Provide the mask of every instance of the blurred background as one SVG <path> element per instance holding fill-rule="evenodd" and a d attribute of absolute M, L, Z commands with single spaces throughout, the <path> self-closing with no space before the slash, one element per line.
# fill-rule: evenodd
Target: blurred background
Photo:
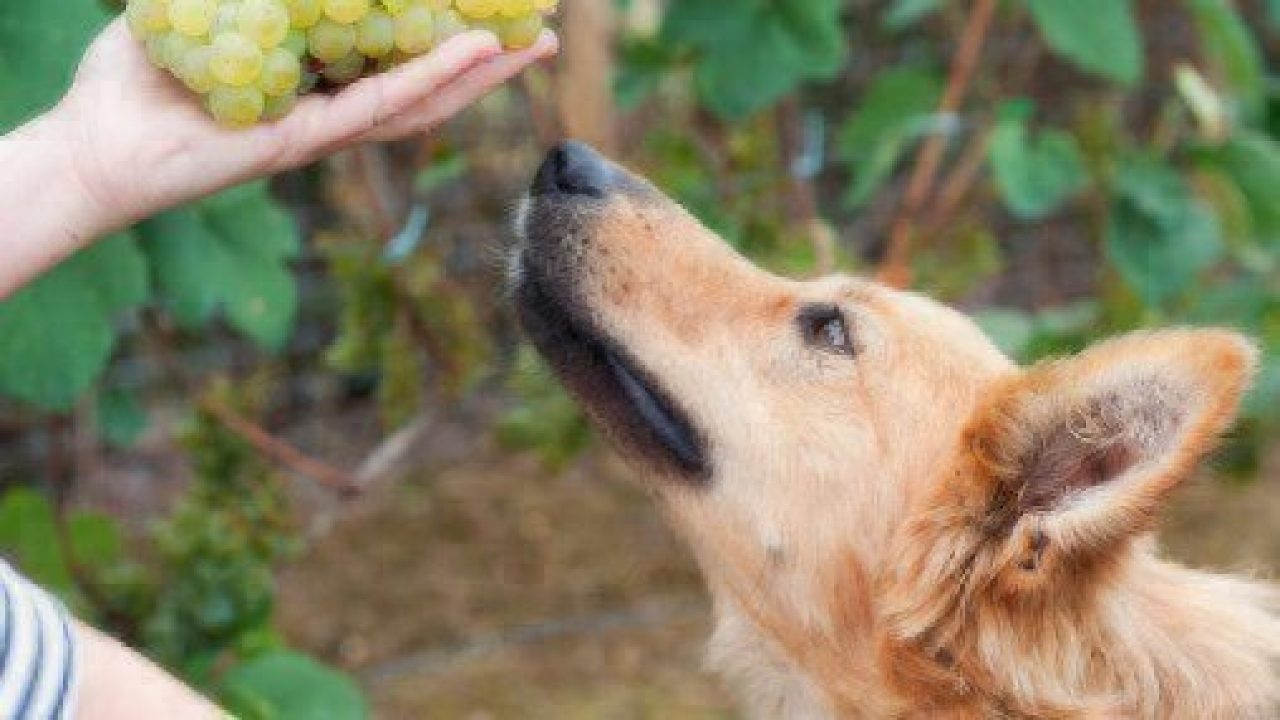
<path fill-rule="evenodd" d="M 710 618 L 694 567 L 629 474 L 600 442 L 520 340 L 501 287 L 512 211 L 545 149 L 566 135 L 590 141 L 652 178 L 758 263 L 793 276 L 852 271 L 921 290 L 971 311 L 1006 350 L 1024 361 L 1075 350 L 1102 336 L 1150 325 L 1193 323 L 1235 325 L 1262 339 L 1268 359 L 1238 429 L 1171 516 L 1165 539 L 1176 558 L 1214 567 L 1280 570 L 1280 78 L 1271 75 L 1280 41 L 1280 1 L 1236 0 L 564 0 L 557 21 L 566 46 L 556 65 L 537 70 L 427 139 L 351 151 L 310 168 L 172 211 L 107 240 L 0 305 L 0 550 L 83 615 L 145 651 L 246 718 L 732 718 L 726 695 L 699 667 Z M 0 0 L 0 131 L 14 127 L 57 100 L 83 47 L 115 10 L 94 0 Z"/>

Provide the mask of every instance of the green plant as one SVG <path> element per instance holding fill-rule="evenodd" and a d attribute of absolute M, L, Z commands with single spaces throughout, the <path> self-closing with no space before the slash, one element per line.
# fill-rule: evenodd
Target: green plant
<path fill-rule="evenodd" d="M 275 566 L 295 553 L 300 544 L 291 522 L 281 480 L 251 448 L 206 410 L 199 410 L 182 436 L 196 471 L 194 483 L 169 516 L 154 526 L 144 548 L 126 548 L 118 523 L 100 514 L 65 511 L 31 490 L 13 490 L 0 499 L 0 541 L 26 573 L 67 600 L 79 612 L 134 644 L 197 687 L 214 695 L 245 720 L 358 720 L 367 714 L 362 694 L 348 677 L 286 647 L 274 628 Z M 215 382 L 204 397 L 205 406 L 226 407 L 251 416 L 266 395 L 269 378 L 263 374 L 235 387 L 225 381 Z"/>

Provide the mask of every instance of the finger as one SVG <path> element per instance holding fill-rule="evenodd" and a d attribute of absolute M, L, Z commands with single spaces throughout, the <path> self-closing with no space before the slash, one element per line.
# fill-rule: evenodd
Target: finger
<path fill-rule="evenodd" d="M 546 30 L 535 45 L 525 50 L 496 57 L 471 69 L 411 108 L 373 129 L 364 139 L 379 141 L 397 140 L 410 135 L 427 131 L 447 121 L 532 65 L 555 54 L 559 48 L 559 41 L 554 33 Z"/>
<path fill-rule="evenodd" d="M 306 98 L 273 129 L 293 144 L 298 155 L 309 159 L 355 141 L 390 118 L 402 113 L 467 71 L 501 52 L 501 45 L 491 32 L 473 31 L 455 36 L 430 53 L 385 73 L 362 79 L 332 97 L 315 96 Z"/>

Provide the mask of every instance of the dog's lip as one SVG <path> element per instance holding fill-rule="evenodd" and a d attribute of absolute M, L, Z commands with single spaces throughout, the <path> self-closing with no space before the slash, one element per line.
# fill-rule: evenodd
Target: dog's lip
<path fill-rule="evenodd" d="M 610 370 L 632 408 L 657 436 L 660 441 L 679 461 L 682 466 L 693 469 L 702 465 L 701 450 L 682 414 L 670 406 L 659 393 L 643 379 L 643 375 L 632 369 L 627 361 L 609 349 L 606 354 Z"/>
<path fill-rule="evenodd" d="M 624 449 L 696 483 L 704 482 L 710 475 L 705 443 L 688 416 L 615 339 L 596 329 L 595 325 L 549 291 L 538 277 L 538 271 L 526 262 L 517 291 L 521 319 L 532 340 L 560 378 L 592 413 L 608 434 L 619 440 Z"/>

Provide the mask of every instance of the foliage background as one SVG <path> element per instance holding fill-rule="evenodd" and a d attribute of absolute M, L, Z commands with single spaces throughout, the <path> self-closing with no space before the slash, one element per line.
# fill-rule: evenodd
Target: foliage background
<path fill-rule="evenodd" d="M 1011 354 L 1030 362 L 1127 329 L 1176 323 L 1231 324 L 1260 338 L 1267 360 L 1240 427 L 1215 464 L 1219 496 L 1195 495 L 1180 521 L 1193 557 L 1241 504 L 1264 507 L 1280 494 L 1273 454 L 1280 414 L 1280 95 L 1272 68 L 1280 37 L 1280 3 L 1242 0 L 563 0 L 564 55 L 556 67 L 538 70 L 429 139 L 356 150 L 313 167 L 165 213 L 94 246 L 0 306 L 0 548 L 84 615 L 136 644 L 247 718 L 448 717 L 722 717 L 729 711 L 713 686 L 643 669 L 694 666 L 693 641 L 705 620 L 692 571 L 569 402 L 521 345 L 500 293 L 509 211 L 544 150 L 562 136 L 587 138 L 647 174 L 755 260 L 782 273 L 869 272 L 966 307 Z M 92 0 L 0 1 L 0 130 L 13 127 L 57 100 L 83 46 L 113 11 Z M 599 547 L 599 532 L 631 539 L 625 558 Z M 1241 561 L 1240 545 L 1204 559 Z M 1275 567 L 1280 541 L 1255 556 Z"/>

